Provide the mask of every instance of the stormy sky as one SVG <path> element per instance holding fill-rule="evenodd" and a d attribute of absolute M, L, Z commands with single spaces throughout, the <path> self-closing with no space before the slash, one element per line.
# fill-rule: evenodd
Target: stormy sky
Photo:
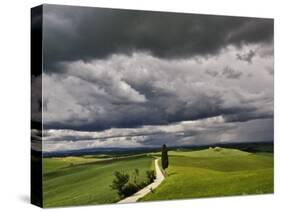
<path fill-rule="evenodd" d="M 226 142 L 269 141 L 273 139 L 273 20 L 269 19 L 202 15 L 94 8 L 45 5 L 43 20 L 43 72 L 42 76 L 43 90 L 43 151 L 51 151 L 100 147 L 150 147 L 165 144 L 169 146 Z M 33 76 L 33 84 L 40 83 L 41 76 Z"/>

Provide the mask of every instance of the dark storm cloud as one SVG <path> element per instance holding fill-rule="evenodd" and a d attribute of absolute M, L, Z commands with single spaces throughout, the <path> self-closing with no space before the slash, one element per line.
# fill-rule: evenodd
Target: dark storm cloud
<path fill-rule="evenodd" d="M 150 136 L 143 140 L 138 142 L 139 143 L 143 145 L 149 146 L 160 146 L 164 144 L 169 144 L 171 146 L 183 145 L 182 144 L 180 141 L 180 138 L 184 137 L 184 135 L 172 134 L 165 134 L 163 135 L 158 135 Z"/>
<path fill-rule="evenodd" d="M 178 97 L 170 95 L 169 97 L 165 96 L 151 98 L 149 102 L 145 104 L 128 104 L 116 105 L 109 102 L 104 105 L 107 113 L 97 118 L 87 121 L 82 119 L 82 124 L 77 125 L 73 124 L 73 121 L 79 119 L 79 114 L 75 117 L 71 117 L 71 120 L 64 122 L 51 122 L 45 123 L 44 128 L 49 129 L 69 129 L 82 130 L 86 131 L 91 130 L 100 131 L 114 127 L 121 128 L 127 128 L 140 127 L 144 125 L 163 125 L 188 120 L 195 120 L 217 116 L 223 114 L 234 114 L 242 110 L 247 110 L 244 108 L 223 108 L 222 103 L 219 98 L 215 97 L 202 96 L 194 102 L 188 102 L 180 100 Z M 170 113 L 166 110 L 174 106 L 176 111 Z M 96 104 L 100 104 L 97 101 Z"/>
<path fill-rule="evenodd" d="M 41 105 L 44 113 L 44 149 L 50 151 L 61 149 L 73 149 L 110 146 L 140 146 L 159 145 L 164 142 L 171 145 L 210 143 L 220 141 L 230 141 L 257 140 L 256 135 L 261 139 L 272 138 L 273 102 L 273 20 L 235 17 L 193 15 L 189 14 L 163 13 L 95 8 L 67 7 L 44 5 L 44 71 L 42 75 L 43 82 L 34 79 L 32 84 L 43 83 L 44 97 Z M 264 136 L 260 136 L 257 131 L 263 131 Z"/>
<path fill-rule="evenodd" d="M 166 13 L 145 11 L 123 10 L 96 8 L 70 7 L 64 6 L 44 5 L 44 64 L 47 71 L 55 70 L 56 65 L 61 61 L 87 60 L 95 58 L 103 58 L 114 53 L 130 53 L 134 51 L 147 51 L 158 57 L 166 58 L 187 57 L 197 55 L 205 55 L 216 54 L 224 47 L 229 44 L 240 46 L 249 43 L 258 43 L 271 42 L 273 34 L 273 21 L 270 19 L 261 19 L 236 17 L 200 15 L 173 13 Z"/>
<path fill-rule="evenodd" d="M 273 112 L 268 112 L 264 113 L 256 111 L 250 111 L 252 112 L 246 111 L 242 111 L 244 112 L 238 112 L 234 114 L 226 115 L 224 116 L 224 120 L 227 122 L 245 122 L 250 120 L 261 119 L 266 119 L 273 118 Z"/>
<path fill-rule="evenodd" d="M 192 60 L 168 60 L 157 58 L 145 53 L 135 53 L 131 56 L 123 55 L 115 55 L 105 59 L 95 60 L 88 62 L 79 61 L 64 63 L 61 73 L 44 74 L 44 128 L 49 129 L 69 129 L 85 131 L 101 131 L 112 128 L 137 128 L 147 125 L 165 125 L 185 121 L 193 121 L 222 115 L 228 121 L 246 121 L 259 118 L 272 117 L 272 110 L 271 106 L 272 92 L 271 77 L 267 72 L 260 68 L 262 59 L 256 58 L 260 60 L 258 64 L 253 64 L 248 68 L 254 70 L 255 74 L 250 81 L 246 74 L 242 74 L 240 70 L 244 63 L 236 59 L 236 51 L 209 59 L 200 64 Z M 225 57 L 229 60 L 234 67 L 224 65 Z M 213 74 L 207 74 L 205 70 L 218 70 Z M 262 63 L 270 65 L 267 59 Z M 65 140 L 76 140 L 71 137 Z M 232 55 L 232 60 L 228 55 Z M 246 71 L 252 73 L 250 69 Z M 259 75 L 267 75 L 262 77 Z"/>
<path fill-rule="evenodd" d="M 184 122 L 167 126 L 145 126 L 141 128 L 127 129 L 116 129 L 99 132 L 85 132 L 69 130 L 45 130 L 46 137 L 44 137 L 44 143 L 45 151 L 61 150 L 66 149 L 77 149 L 95 147 L 108 147 L 149 146 L 161 146 L 164 142 L 169 146 L 174 146 L 208 144 L 223 142 L 270 141 L 273 139 L 273 118 L 252 120 L 245 122 L 232 122 L 234 123 L 225 122 L 219 117 L 215 117 L 209 119 L 194 121 L 196 122 Z M 75 140 L 68 140 L 69 136 L 75 137 Z M 87 135 L 90 139 L 84 139 Z"/>
<path fill-rule="evenodd" d="M 156 137 L 164 137 L 168 136 L 183 137 L 188 137 L 197 135 L 199 132 L 190 128 L 188 131 L 167 132 L 157 129 L 150 130 L 152 129 L 143 130 L 140 128 L 132 132 L 124 133 L 121 128 L 119 133 L 112 135 L 104 135 L 106 134 L 101 132 L 102 135 L 83 135 L 79 134 L 79 131 L 69 131 L 69 134 L 65 135 L 62 132 L 62 135 L 58 133 L 54 135 L 54 133 L 50 134 L 51 133 L 45 133 L 44 136 L 44 141 L 70 141 L 74 142 L 88 140 L 100 140 L 104 141 L 108 139 L 122 138 L 129 139 L 133 137 L 135 138 L 140 137 L 144 137 L 148 138 L 144 140 L 150 139 Z M 226 130 L 227 127 L 222 128 Z"/>
<path fill-rule="evenodd" d="M 239 107 L 231 107 L 225 108 L 223 105 L 224 103 L 221 96 L 217 95 L 209 96 L 203 93 L 198 94 L 195 99 L 185 100 L 173 93 L 164 92 L 162 89 L 154 89 L 150 85 L 144 84 L 143 86 L 139 85 L 130 84 L 130 87 L 135 88 L 146 97 L 147 101 L 143 103 L 124 102 L 120 105 L 115 103 L 119 101 L 112 98 L 105 101 L 102 99 L 91 96 L 92 99 L 87 101 L 86 104 L 98 106 L 102 107 L 107 112 L 90 119 L 81 119 L 81 115 L 83 114 L 76 113 L 70 117 L 68 121 L 51 122 L 45 123 L 44 128 L 47 129 L 67 129 L 82 130 L 86 131 L 91 130 L 100 131 L 114 127 L 121 128 L 125 128 L 140 127 L 144 125 L 163 125 L 171 123 L 174 123 L 186 120 L 195 120 L 217 116 L 222 114 L 229 115 L 253 109 L 247 106 Z M 80 119 L 83 124 L 75 125 L 73 122 Z M 92 114 L 96 114 L 95 108 L 89 108 Z M 81 106 L 85 109 L 85 104 Z M 44 109 L 48 112 L 48 107 Z M 79 102 L 79 98 L 75 99 Z M 109 82 L 105 84 L 110 84 Z M 75 139 L 71 137 L 70 139 Z"/>
<path fill-rule="evenodd" d="M 142 103 L 125 102 L 121 104 L 116 104 L 116 100 L 112 99 L 106 100 L 101 99 L 91 96 L 92 99 L 86 102 L 86 104 L 93 105 L 102 107 L 106 112 L 98 116 L 95 108 L 89 108 L 91 114 L 95 114 L 94 119 L 90 116 L 86 119 L 81 119 L 81 114 L 77 112 L 70 116 L 68 121 L 64 121 L 58 120 L 58 122 L 54 121 L 46 122 L 44 126 L 45 129 L 70 129 L 86 131 L 93 130 L 100 131 L 114 127 L 119 128 L 137 128 L 146 125 L 164 125 L 188 120 L 190 121 L 203 119 L 223 115 L 227 121 L 244 121 L 267 117 L 272 117 L 272 113 L 261 113 L 257 111 L 257 107 L 250 104 L 243 104 L 242 100 L 239 106 L 231 105 L 225 106 L 226 100 L 224 100 L 223 94 L 206 94 L 199 92 L 193 100 L 192 98 L 186 99 L 175 93 L 165 93 L 160 89 L 154 89 L 147 85 L 143 87 L 131 84 L 130 86 L 136 89 L 146 97 L 147 101 Z M 240 76 L 240 72 L 231 73 L 224 73 L 228 78 L 235 79 Z M 77 140 L 73 137 L 66 137 L 65 140 Z M 73 123 L 80 119 L 81 121 L 77 125 Z M 78 97 L 77 102 L 82 101 Z M 81 106 L 87 108 L 84 104 Z M 89 139 L 89 137 L 85 137 L 84 139 Z M 45 108 L 47 113 L 49 111 Z"/>
<path fill-rule="evenodd" d="M 198 135 L 224 131 L 232 130 L 237 127 L 231 123 L 223 123 L 223 119 L 217 117 L 215 118 L 200 120 L 192 122 L 184 122 L 167 125 L 144 126 L 140 128 L 117 128 L 106 130 L 100 132 L 92 131 L 59 130 L 44 130 L 44 144 L 59 144 L 62 142 L 69 142 L 77 146 L 85 146 L 91 141 L 96 145 L 105 144 L 109 142 L 116 141 L 119 145 L 121 141 L 121 143 L 134 142 L 138 145 L 154 146 L 158 146 L 162 141 L 170 145 L 181 145 L 182 139 L 190 139 L 198 136 Z"/>
<path fill-rule="evenodd" d="M 229 34 L 228 40 L 231 42 L 239 44 L 260 42 L 261 41 L 268 42 L 272 41 L 273 37 L 273 19 L 258 19 L 252 18 L 254 19 L 249 19 Z"/>

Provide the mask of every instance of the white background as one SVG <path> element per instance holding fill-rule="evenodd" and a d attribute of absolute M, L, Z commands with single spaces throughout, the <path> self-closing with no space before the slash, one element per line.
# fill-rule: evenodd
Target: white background
<path fill-rule="evenodd" d="M 168 1 L 144 0 L 59 0 L 54 1 L 28 0 L 2 0 L 0 8 L 0 53 L 0 130 L 1 134 L 0 139 L 0 211 L 39 211 L 39 208 L 29 204 L 30 170 L 30 146 L 29 142 L 30 134 L 29 128 L 30 124 L 30 8 L 37 5 L 45 3 L 124 8 L 181 12 L 247 16 L 275 18 L 275 140 L 275 195 L 270 195 L 200 199 L 192 200 L 116 205 L 90 206 L 53 209 L 51 211 L 113 211 L 170 211 L 236 211 L 277 211 L 281 201 L 280 148 L 280 109 L 280 67 L 280 20 L 281 8 L 278 4 L 279 0 L 208 0 L 172 0 Z"/>

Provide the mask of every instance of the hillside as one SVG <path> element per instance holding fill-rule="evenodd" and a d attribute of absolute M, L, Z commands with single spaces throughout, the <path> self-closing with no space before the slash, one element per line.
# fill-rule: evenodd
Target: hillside
<path fill-rule="evenodd" d="M 170 163 L 165 180 L 154 192 L 144 197 L 141 201 L 177 199 L 219 196 L 227 196 L 253 194 L 273 193 L 273 154 L 269 153 L 265 154 L 259 153 L 249 153 L 234 149 L 210 148 L 205 150 L 188 152 L 174 151 L 169 152 Z"/>

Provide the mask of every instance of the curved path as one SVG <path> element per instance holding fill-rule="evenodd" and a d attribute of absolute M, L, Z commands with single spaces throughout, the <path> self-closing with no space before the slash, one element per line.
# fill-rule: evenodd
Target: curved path
<path fill-rule="evenodd" d="M 145 187 L 134 194 L 118 202 L 119 203 L 131 203 L 135 202 L 139 199 L 143 197 L 161 184 L 164 179 L 164 176 L 158 164 L 158 160 L 160 159 L 156 159 L 155 162 L 156 178 L 153 183 L 150 184 Z"/>

